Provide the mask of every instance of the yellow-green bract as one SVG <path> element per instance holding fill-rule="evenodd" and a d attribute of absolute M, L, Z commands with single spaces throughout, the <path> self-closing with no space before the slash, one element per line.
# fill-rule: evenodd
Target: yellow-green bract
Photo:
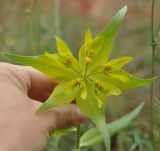
<path fill-rule="evenodd" d="M 154 80 L 152 79 L 142 80 L 128 73 L 121 68 L 133 59 L 130 57 L 123 57 L 115 59 L 109 61 L 108 59 L 112 42 L 124 18 L 128 6 L 125 6 L 117 13 L 102 32 L 93 38 L 91 34 L 90 30 L 87 30 L 83 44 L 79 51 L 79 61 L 74 57 L 66 43 L 61 39 L 56 36 L 57 47 L 58 53 L 52 54 L 45 52 L 44 54 L 37 56 L 21 56 L 9 54 L 6 54 L 7 57 L 16 62 L 25 65 L 31 66 L 37 69 L 42 72 L 51 79 L 59 83 L 51 95 L 42 106 L 37 110 L 40 112 L 47 110 L 54 107 L 67 104 L 71 102 L 75 99 L 77 105 L 82 112 L 89 116 L 92 120 L 97 126 L 104 140 L 107 151 L 110 151 L 110 142 L 107 124 L 106 125 L 105 118 L 104 108 L 106 104 L 106 97 L 112 95 L 118 95 L 125 90 L 134 88 L 148 84 Z"/>

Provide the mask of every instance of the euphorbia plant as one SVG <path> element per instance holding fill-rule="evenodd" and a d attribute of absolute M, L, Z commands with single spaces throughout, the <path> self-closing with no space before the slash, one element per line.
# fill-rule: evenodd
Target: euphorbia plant
<path fill-rule="evenodd" d="M 122 22 L 126 12 L 127 7 L 125 6 L 116 14 L 106 28 L 99 34 L 93 38 L 89 30 L 87 30 L 83 44 L 79 51 L 79 61 L 74 57 L 66 43 L 61 39 L 56 36 L 57 47 L 58 53 L 52 54 L 45 52 L 44 54 L 37 56 L 21 56 L 9 54 L 6 54 L 7 57 L 16 62 L 22 64 L 31 66 L 37 69 L 42 72 L 52 80 L 57 82 L 58 84 L 51 95 L 46 101 L 38 110 L 38 112 L 42 112 L 54 107 L 70 103 L 75 99 L 77 107 L 93 121 L 96 125 L 99 130 L 102 137 L 105 143 L 106 149 L 108 151 L 110 151 L 110 140 L 109 136 L 108 127 L 105 121 L 105 108 L 108 96 L 113 95 L 118 95 L 125 90 L 134 88 L 145 85 L 153 81 L 153 79 L 142 80 L 130 74 L 122 69 L 122 67 L 133 59 L 130 57 L 121 57 L 117 59 L 108 60 L 110 52 L 111 45 L 114 37 L 118 30 Z M 77 150 L 80 148 L 77 146 Z"/>

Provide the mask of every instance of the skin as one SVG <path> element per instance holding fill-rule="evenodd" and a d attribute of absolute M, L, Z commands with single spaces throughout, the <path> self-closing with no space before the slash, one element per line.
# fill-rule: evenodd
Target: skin
<path fill-rule="evenodd" d="M 48 78 L 38 71 L 30 67 L 23 66 L 19 66 L 5 63 L 0 63 L 0 150 L 7 151 L 40 151 L 44 150 L 48 142 L 50 133 L 57 129 L 65 128 L 84 122 L 87 118 L 77 109 L 75 104 L 70 104 L 66 106 L 57 107 L 48 111 L 41 113 L 36 114 L 36 110 L 41 106 L 43 101 L 47 99 L 50 94 L 53 90 L 56 84 L 49 80 Z"/>

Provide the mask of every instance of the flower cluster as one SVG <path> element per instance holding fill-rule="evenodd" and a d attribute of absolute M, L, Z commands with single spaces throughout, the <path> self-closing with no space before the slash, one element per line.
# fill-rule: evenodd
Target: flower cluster
<path fill-rule="evenodd" d="M 90 30 L 87 30 L 83 44 L 79 51 L 79 58 L 78 60 L 74 57 L 66 43 L 61 39 L 56 36 L 57 47 L 58 53 L 52 54 L 45 52 L 44 54 L 37 56 L 21 56 L 9 54 L 6 54 L 7 57 L 21 64 L 32 66 L 42 72 L 52 80 L 57 82 L 58 84 L 51 95 L 44 104 L 40 107 L 38 111 L 41 112 L 54 107 L 71 103 L 74 99 L 77 105 L 82 112 L 89 116 L 99 129 L 104 139 L 105 144 L 107 149 L 109 150 L 109 136 L 107 127 L 105 121 L 105 117 L 104 108 L 106 104 L 107 96 L 114 95 L 119 95 L 123 91 L 145 85 L 153 81 L 153 79 L 142 80 L 130 74 L 122 69 L 123 66 L 133 60 L 131 57 L 121 57 L 117 59 L 108 60 L 110 54 L 110 50 L 113 39 L 124 18 L 127 8 L 126 6 L 116 14 L 106 28 L 99 34 L 94 38 L 92 36 Z"/>

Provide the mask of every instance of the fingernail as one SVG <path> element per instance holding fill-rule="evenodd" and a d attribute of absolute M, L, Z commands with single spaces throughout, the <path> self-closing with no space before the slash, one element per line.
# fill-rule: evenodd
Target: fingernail
<path fill-rule="evenodd" d="M 89 118 L 87 116 L 80 111 L 81 110 L 77 108 L 77 110 L 78 120 L 77 118 L 78 122 L 83 122 L 87 120 Z"/>

